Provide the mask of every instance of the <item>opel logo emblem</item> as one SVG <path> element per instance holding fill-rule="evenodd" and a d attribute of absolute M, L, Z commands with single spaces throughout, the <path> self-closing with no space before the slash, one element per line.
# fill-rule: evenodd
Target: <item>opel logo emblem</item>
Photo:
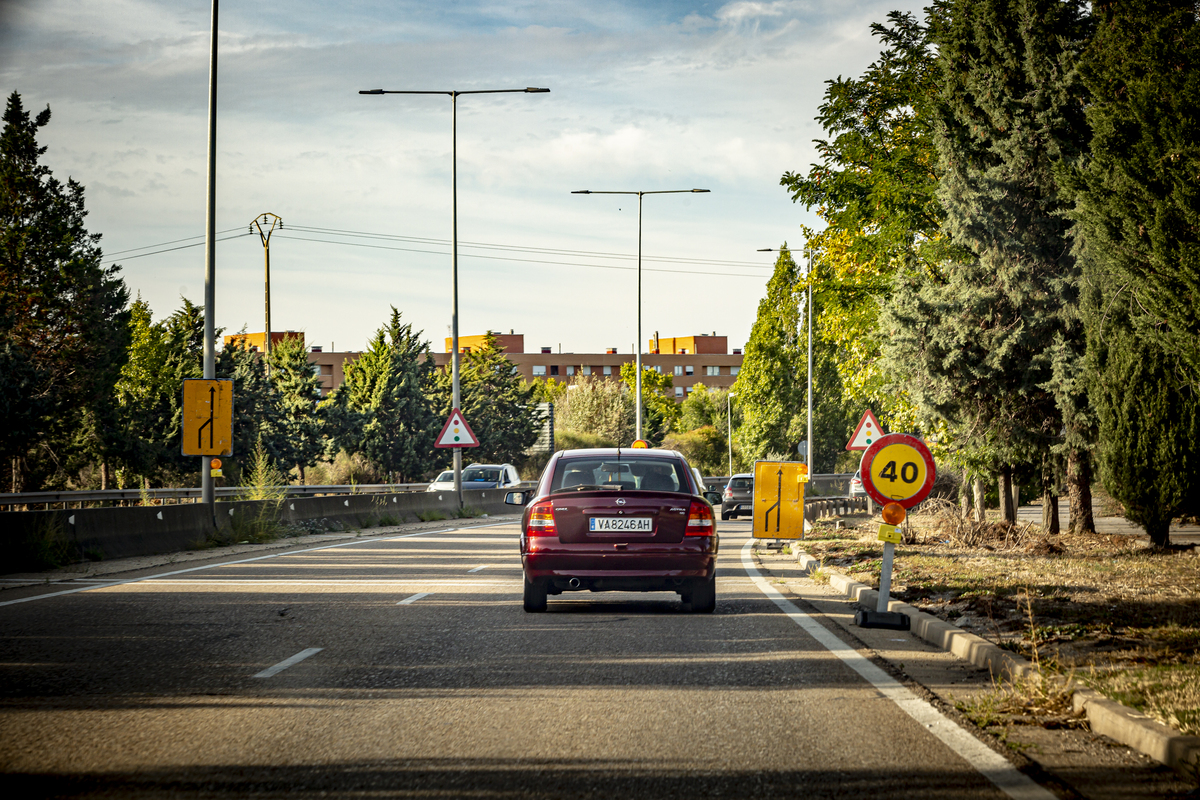
<path fill-rule="evenodd" d="M 624 498 L 619 498 L 615 501 L 617 505 L 625 505 L 626 502 Z"/>

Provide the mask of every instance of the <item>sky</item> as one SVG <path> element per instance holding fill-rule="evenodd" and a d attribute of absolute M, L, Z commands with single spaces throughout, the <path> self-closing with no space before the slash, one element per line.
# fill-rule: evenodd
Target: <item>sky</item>
<path fill-rule="evenodd" d="M 571 191 L 653 191 L 705 188 L 711 193 L 654 195 L 642 198 L 642 339 L 716 332 L 740 348 L 748 338 L 776 256 L 758 248 L 803 247 L 802 226 L 821 227 L 815 212 L 794 203 L 779 181 L 785 171 L 807 171 L 822 132 L 815 120 L 828 79 L 860 74 L 879 54 L 869 27 L 895 9 L 919 12 L 920 4 L 890 0 L 701 2 L 596 0 L 421 2 L 382 0 L 268 2 L 228 0 L 219 6 L 215 321 L 228 332 L 264 329 L 264 247 L 249 223 L 267 212 L 284 220 L 270 240 L 272 330 L 303 330 L 310 345 L 361 351 L 395 306 L 441 352 L 452 321 L 452 115 L 448 95 L 359 96 L 359 89 L 469 90 L 547 87 L 551 93 L 470 95 L 458 98 L 457 152 L 459 333 L 523 332 L 527 351 L 632 352 L 637 330 L 638 197 L 577 194 Z M 101 234 L 106 263 L 117 263 L 132 295 L 148 302 L 157 320 L 204 295 L 207 128 L 211 3 L 184 0 L 0 0 L 0 83 L 33 113 L 50 106 L 53 119 L 40 133 L 45 165 L 85 185 L 89 231 Z"/>

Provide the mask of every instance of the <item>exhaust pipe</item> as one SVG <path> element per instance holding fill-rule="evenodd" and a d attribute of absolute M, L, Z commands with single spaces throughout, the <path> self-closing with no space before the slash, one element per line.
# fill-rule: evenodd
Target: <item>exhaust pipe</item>
<path fill-rule="evenodd" d="M 577 578 L 571 578 L 568 582 L 568 586 L 573 589 L 578 589 L 581 585 L 581 581 Z"/>

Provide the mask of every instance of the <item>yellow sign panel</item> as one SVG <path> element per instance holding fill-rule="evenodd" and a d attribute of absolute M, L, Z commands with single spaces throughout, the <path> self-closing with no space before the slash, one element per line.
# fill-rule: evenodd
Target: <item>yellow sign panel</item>
<path fill-rule="evenodd" d="M 753 519 L 752 531 L 755 538 L 783 539 L 799 539 L 803 537 L 804 523 L 804 485 L 808 470 L 804 464 L 796 462 L 757 461 L 754 472 Z"/>
<path fill-rule="evenodd" d="M 878 531 L 878 540 L 895 544 L 900 544 L 902 540 L 902 529 L 900 526 L 885 524 L 880 524 Z"/>
<path fill-rule="evenodd" d="M 925 455 L 913 446 L 903 443 L 888 444 L 875 454 L 869 468 L 870 477 L 875 488 L 886 498 L 896 501 L 903 501 L 919 493 L 930 480 L 931 474 Z"/>
<path fill-rule="evenodd" d="M 183 413 L 182 454 L 198 456 L 232 456 L 233 380 L 208 380 L 192 379 L 183 381 Z"/>

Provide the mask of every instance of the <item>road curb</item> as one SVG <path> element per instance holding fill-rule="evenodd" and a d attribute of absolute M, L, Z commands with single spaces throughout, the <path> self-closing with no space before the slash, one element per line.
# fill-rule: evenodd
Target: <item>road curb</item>
<path fill-rule="evenodd" d="M 1200 769 L 1200 737 L 1185 735 L 1149 717 L 1108 698 L 1089 688 L 1077 686 L 1073 688 L 1072 702 L 1075 713 L 1084 713 L 1093 732 L 1107 736 L 1172 768 L 1185 778 L 1194 779 Z M 986 668 L 994 675 L 1013 679 L 1037 674 L 1031 662 L 976 635 L 963 630 L 903 602 L 893 600 L 888 602 L 888 610 L 909 615 L 912 632 L 923 640 L 981 668 Z M 817 559 L 799 550 L 796 560 L 807 575 L 820 567 L 831 587 L 867 608 L 874 609 L 878 601 L 878 591 L 836 572 L 821 567 Z"/>

